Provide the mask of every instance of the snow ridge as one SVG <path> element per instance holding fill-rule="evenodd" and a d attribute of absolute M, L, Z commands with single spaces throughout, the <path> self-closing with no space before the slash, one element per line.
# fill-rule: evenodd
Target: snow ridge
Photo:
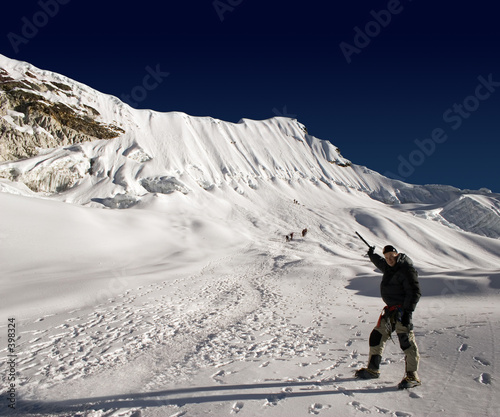
<path fill-rule="evenodd" d="M 259 121 L 243 119 L 238 123 L 230 123 L 208 117 L 194 117 L 180 112 L 160 113 L 149 110 L 136 110 L 123 103 L 115 97 L 103 94 L 61 75 L 38 69 L 31 65 L 0 56 L 4 84 L 11 82 L 24 83 L 15 88 L 26 93 L 37 79 L 36 92 L 46 104 L 71 109 L 78 114 L 88 115 L 90 108 L 97 122 L 104 126 L 120 126 L 121 135 L 114 139 L 97 140 L 93 138 L 81 140 L 74 136 L 75 143 L 64 146 L 66 139 L 59 139 L 59 146 L 54 149 L 39 150 L 37 155 L 27 159 L 0 164 L 0 176 L 9 182 L 2 189 L 29 194 L 26 187 L 39 195 L 77 204 L 113 208 L 130 208 L 147 199 L 149 194 L 168 194 L 179 192 L 194 199 L 199 199 L 200 191 L 209 192 L 227 187 L 243 195 L 259 189 L 263 182 L 283 181 L 296 184 L 306 183 L 318 187 L 326 186 L 331 191 L 363 192 L 387 204 L 433 204 L 442 208 L 442 213 L 436 214 L 436 207 L 432 208 L 432 215 L 424 216 L 481 235 L 498 238 L 500 218 L 490 202 L 498 204 L 499 198 L 487 190 L 466 191 L 443 185 L 416 186 L 386 178 L 366 168 L 355 165 L 343 157 L 333 143 L 310 136 L 306 128 L 296 120 L 280 117 Z M 23 135 L 17 141 L 24 141 L 36 131 L 54 139 L 49 142 L 53 147 L 59 135 L 57 126 L 45 125 L 49 130 L 39 127 L 34 118 L 10 108 L 8 102 L 2 104 L 3 119 L 7 124 L 23 119 L 25 124 Z M 467 216 L 481 217 L 480 224 L 473 226 L 464 220 Z M 489 203 L 483 199 L 461 200 L 466 193 L 472 196 L 487 196 Z M 450 211 L 454 201 L 462 207 L 462 214 Z M 16 125 L 16 131 L 23 130 Z"/>

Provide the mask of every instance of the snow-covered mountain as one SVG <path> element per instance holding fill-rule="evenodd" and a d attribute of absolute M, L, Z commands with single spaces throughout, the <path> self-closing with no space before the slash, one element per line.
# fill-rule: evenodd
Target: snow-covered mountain
<path fill-rule="evenodd" d="M 500 405 L 497 394 L 499 314 L 500 198 L 487 190 L 469 191 L 443 185 L 418 186 L 392 180 L 344 158 L 331 142 L 315 138 L 296 120 L 286 118 L 230 123 L 207 117 L 133 109 L 115 98 L 64 77 L 0 55 L 0 282 L 4 296 L 0 305 L 0 397 L 15 401 L 19 416 L 147 417 L 193 415 L 299 416 L 324 414 L 355 415 L 360 413 L 441 416 L 494 415 Z M 380 381 L 354 381 L 351 371 L 367 364 L 368 337 L 382 307 L 378 288 L 380 275 L 366 257 L 366 245 L 355 235 L 357 231 L 378 249 L 389 243 L 411 256 L 420 274 L 422 296 L 414 315 L 416 337 L 421 351 L 421 387 L 411 392 L 395 392 L 394 387 L 403 375 L 404 359 L 397 344 L 386 346 Z M 8 363 L 7 326 L 15 321 L 15 366 Z M 7 392 L 9 377 L 15 380 L 14 392 Z M 285 242 L 285 235 L 294 232 L 295 239 Z"/>
<path fill-rule="evenodd" d="M 243 195 L 255 191 L 264 184 L 279 180 L 294 184 L 306 183 L 316 187 L 326 187 L 334 193 L 340 190 L 366 193 L 375 199 L 391 205 L 417 203 L 420 207 L 412 209 L 415 215 L 478 234 L 500 238 L 499 196 L 486 190 L 466 191 L 443 185 L 416 186 L 389 179 L 345 159 L 331 142 L 318 139 L 308 134 L 306 128 L 296 120 L 278 117 L 261 121 L 243 119 L 238 123 L 230 123 L 208 117 L 193 117 L 179 112 L 165 113 L 133 109 L 115 97 L 103 94 L 61 75 L 38 69 L 31 65 L 0 56 L 0 160 L 5 160 L 0 165 L 0 186 L 3 191 L 42 196 L 86 206 L 104 206 L 114 208 L 128 208 L 147 201 L 152 194 L 181 193 L 195 200 L 205 199 L 217 189 L 231 189 Z"/>

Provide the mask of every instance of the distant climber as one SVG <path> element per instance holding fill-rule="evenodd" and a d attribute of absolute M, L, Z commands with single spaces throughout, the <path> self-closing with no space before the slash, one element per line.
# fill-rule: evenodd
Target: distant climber
<path fill-rule="evenodd" d="M 305 237 L 308 232 L 308 229 L 306 228 L 302 230 L 302 237 Z"/>

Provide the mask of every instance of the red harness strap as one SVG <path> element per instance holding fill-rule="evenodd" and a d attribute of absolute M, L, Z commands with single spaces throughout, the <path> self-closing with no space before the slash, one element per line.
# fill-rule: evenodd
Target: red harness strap
<path fill-rule="evenodd" d="M 383 317 L 387 315 L 389 315 L 397 310 L 401 310 L 402 309 L 402 305 L 397 305 L 393 306 L 385 306 L 380 315 L 377 323 L 377 327 L 380 327 L 382 318 Z"/>

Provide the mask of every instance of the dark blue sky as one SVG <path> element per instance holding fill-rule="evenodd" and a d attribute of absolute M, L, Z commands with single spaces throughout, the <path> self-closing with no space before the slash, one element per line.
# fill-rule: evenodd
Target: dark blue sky
<path fill-rule="evenodd" d="M 295 117 L 307 127 L 310 134 L 331 141 L 353 162 L 414 184 L 435 183 L 474 189 L 486 187 L 500 193 L 499 157 L 500 145 L 500 28 L 495 1 L 478 0 L 471 2 L 416 0 L 360 1 L 355 2 L 231 0 L 129 2 L 82 0 L 24 0 L 3 5 L 0 20 L 0 53 L 65 75 L 103 92 L 118 96 L 138 108 L 149 108 L 159 111 L 182 111 L 192 115 L 209 116 L 235 122 L 241 118 L 264 119 L 278 115 Z M 152 72 L 156 74 L 144 84 L 145 77 Z"/>

